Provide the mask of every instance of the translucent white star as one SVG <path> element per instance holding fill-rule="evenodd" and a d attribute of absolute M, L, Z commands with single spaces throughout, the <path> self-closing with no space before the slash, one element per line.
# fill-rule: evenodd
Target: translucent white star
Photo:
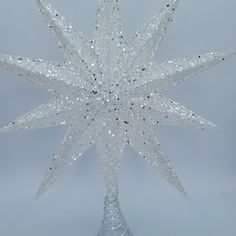
<path fill-rule="evenodd" d="M 45 0 L 37 0 L 38 6 L 48 25 L 58 42 L 59 47 L 64 55 L 65 62 L 55 62 L 5 55 L 0 55 L 0 66 L 15 73 L 35 84 L 54 92 L 55 96 L 47 103 L 40 106 L 0 130 L 3 132 L 41 128 L 53 126 L 67 125 L 68 129 L 57 153 L 54 157 L 47 173 L 38 192 L 38 196 L 42 195 L 66 169 L 74 163 L 92 145 L 96 145 L 98 158 L 103 169 L 108 195 L 116 195 L 117 183 L 122 155 L 125 147 L 129 145 L 135 150 L 168 181 L 179 191 L 185 195 L 185 191 L 183 187 L 153 130 L 153 124 L 192 126 L 203 128 L 216 127 L 212 123 L 197 115 L 188 109 L 166 97 L 166 93 L 169 88 L 176 86 L 233 55 L 236 51 L 219 52 L 176 59 L 160 63 L 154 62 L 154 55 L 157 51 L 178 4 L 178 0 L 173 0 L 162 9 L 160 13 L 152 18 L 150 22 L 142 27 L 130 41 L 125 38 L 122 27 L 118 0 L 98 0 L 98 7 L 96 29 L 93 40 L 87 40 L 81 32 L 76 31 L 72 25 Z"/>

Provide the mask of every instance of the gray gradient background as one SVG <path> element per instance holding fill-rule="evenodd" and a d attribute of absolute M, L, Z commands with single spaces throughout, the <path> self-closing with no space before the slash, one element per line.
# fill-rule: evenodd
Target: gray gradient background
<path fill-rule="evenodd" d="M 188 82 L 185 86 L 171 90 L 169 96 L 219 125 L 222 129 L 208 131 L 171 127 L 157 127 L 157 133 L 184 184 L 189 196 L 186 200 L 130 149 L 125 151 L 120 180 L 120 200 L 124 215 L 136 236 L 236 236 L 236 200 L 235 116 L 236 56 L 200 76 L 195 80 Z M 38 201 L 34 201 L 34 196 L 47 168 L 53 153 L 56 151 L 63 136 L 64 128 L 51 128 L 36 131 L 0 134 L 0 236 L 11 236 L 78 236 L 95 236 L 99 228 L 102 214 L 104 187 L 101 171 L 95 157 L 95 149 L 88 151 L 79 162 Z M 236 0 L 182 0 L 175 18 L 159 51 L 158 60 L 231 48 L 236 48 Z M 60 60 L 62 57 L 42 18 L 37 10 L 35 0 L 0 0 L 0 52 L 45 59 Z M 0 122 L 1 126 L 48 100 L 51 95 L 43 89 L 39 89 L 7 72 L 0 70 Z M 96 0 L 50 0 L 54 5 L 82 31 L 91 37 L 94 28 Z M 168 1 L 162 0 L 121 0 L 121 5 L 125 30 L 129 36 L 163 6 Z"/>

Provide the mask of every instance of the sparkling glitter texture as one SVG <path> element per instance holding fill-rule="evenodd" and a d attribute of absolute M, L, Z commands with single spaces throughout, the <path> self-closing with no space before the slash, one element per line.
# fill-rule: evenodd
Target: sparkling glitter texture
<path fill-rule="evenodd" d="M 98 158 L 103 170 L 108 196 L 116 196 L 118 190 L 117 183 L 123 151 L 127 144 L 135 150 L 169 182 L 179 191 L 185 195 L 184 189 L 171 164 L 153 131 L 153 124 L 188 126 L 203 128 L 211 128 L 215 125 L 175 102 L 166 97 L 166 93 L 169 88 L 176 86 L 233 55 L 236 51 L 219 52 L 176 59 L 158 63 L 153 60 L 154 55 L 157 51 L 178 4 L 178 0 L 173 0 L 162 9 L 160 13 L 152 18 L 150 22 L 142 27 L 130 41 L 125 38 L 122 27 L 118 0 L 98 0 L 96 29 L 93 40 L 87 40 L 82 33 L 75 30 L 70 23 L 45 0 L 37 0 L 38 6 L 50 29 L 56 39 L 65 59 L 65 62 L 52 62 L 6 55 L 0 55 L 0 66 L 35 84 L 54 92 L 55 96 L 48 103 L 44 104 L 1 129 L 1 132 L 13 131 L 63 125 L 67 125 L 68 129 L 57 153 L 53 158 L 52 162 L 39 190 L 38 196 L 42 195 L 69 166 L 80 157 L 92 145 L 96 145 Z"/>

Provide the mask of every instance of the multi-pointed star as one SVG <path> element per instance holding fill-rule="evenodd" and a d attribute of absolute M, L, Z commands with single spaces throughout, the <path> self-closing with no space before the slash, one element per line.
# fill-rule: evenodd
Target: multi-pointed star
<path fill-rule="evenodd" d="M 38 195 L 43 194 L 65 170 L 87 150 L 92 145 L 96 145 L 98 158 L 103 169 L 107 190 L 110 195 L 116 194 L 117 188 L 117 182 L 123 150 L 127 144 L 135 150 L 166 179 L 182 193 L 186 194 L 183 187 L 153 130 L 153 124 L 192 126 L 202 128 L 215 127 L 212 123 L 166 97 L 166 93 L 169 88 L 180 84 L 203 71 L 233 55 L 236 51 L 220 52 L 175 59 L 159 63 L 154 61 L 154 53 L 157 51 L 178 4 L 178 0 L 173 0 L 162 9 L 160 13 L 152 18 L 150 22 L 142 27 L 130 41 L 125 38 L 122 27 L 118 0 L 98 0 L 98 5 L 96 29 L 93 40 L 88 40 L 79 32 L 74 29 L 70 23 L 45 0 L 37 0 L 38 6 L 58 42 L 59 47 L 64 55 L 64 62 L 56 62 L 5 55 L 0 55 L 0 66 L 15 73 L 35 84 L 54 92 L 55 96 L 48 103 L 44 104 L 1 129 L 2 132 L 15 131 L 25 129 L 34 129 L 54 126 L 67 125 L 68 129 L 58 151 L 53 160 L 39 190 Z"/>

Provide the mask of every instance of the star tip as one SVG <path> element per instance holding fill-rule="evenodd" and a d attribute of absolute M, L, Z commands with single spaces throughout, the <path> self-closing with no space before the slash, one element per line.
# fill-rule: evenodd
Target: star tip
<path fill-rule="evenodd" d="M 184 187 L 183 186 L 182 184 L 180 190 L 182 195 L 185 197 L 187 197 L 187 194 Z"/>
<path fill-rule="evenodd" d="M 169 3 L 166 5 L 168 9 L 173 9 L 174 11 L 177 7 L 180 1 L 181 0 L 169 0 Z"/>
<path fill-rule="evenodd" d="M 48 6 L 48 1 L 46 0 L 36 0 L 36 2 L 39 8 L 41 9 L 41 8 L 46 6 L 47 4 Z"/>
<path fill-rule="evenodd" d="M 37 3 L 43 3 L 47 2 L 47 0 L 36 0 Z"/>
<path fill-rule="evenodd" d="M 217 130 L 221 128 L 217 125 L 213 123 L 209 122 L 209 123 L 206 128 L 211 129 Z M 204 129 L 204 128 L 203 127 L 203 129 Z"/>
<path fill-rule="evenodd" d="M 36 0 L 34 1 L 38 4 L 41 4 L 42 2 L 42 0 Z"/>
<path fill-rule="evenodd" d="M 2 65 L 3 67 L 6 62 L 6 58 L 7 60 L 8 55 L 1 53 L 0 54 L 0 67 Z"/>
<path fill-rule="evenodd" d="M 188 196 L 183 186 L 181 185 L 178 189 L 178 190 L 180 193 L 184 198 L 188 198 Z"/>
<path fill-rule="evenodd" d="M 13 124 L 9 123 L 11 124 L 9 124 L 5 126 L 0 128 L 0 133 L 9 133 L 15 131 L 19 131 L 17 129 L 13 129 L 15 128 Z"/>
<path fill-rule="evenodd" d="M 2 127 L 4 128 L 0 128 L 0 133 L 6 133 L 7 131 L 6 132 L 6 127 Z"/>
<path fill-rule="evenodd" d="M 42 196 L 44 193 L 41 188 L 40 188 L 36 194 L 34 198 L 35 200 L 39 200 Z"/>
<path fill-rule="evenodd" d="M 171 5 L 176 7 L 180 2 L 180 0 L 172 0 L 170 4 L 171 4 Z"/>
<path fill-rule="evenodd" d="M 182 194 L 185 199 L 189 198 L 188 197 L 188 194 L 184 191 Z"/>
<path fill-rule="evenodd" d="M 226 51 L 225 50 L 224 56 L 227 58 L 229 58 L 235 55 L 236 55 L 236 49 L 230 49 Z M 224 57 L 223 60 L 225 59 Z"/>
<path fill-rule="evenodd" d="M 204 120 L 200 122 L 200 124 L 199 128 L 204 131 L 204 130 L 215 129 L 213 130 L 218 129 L 220 128 L 215 124 L 207 120 Z"/>
<path fill-rule="evenodd" d="M 38 201 L 40 197 L 37 193 L 34 198 L 35 201 Z"/>
<path fill-rule="evenodd" d="M 231 55 L 236 55 L 236 49 L 231 49 L 230 52 L 231 50 Z"/>
<path fill-rule="evenodd" d="M 213 124 L 212 127 L 214 130 L 219 130 L 220 128 L 221 127 L 215 124 Z"/>

